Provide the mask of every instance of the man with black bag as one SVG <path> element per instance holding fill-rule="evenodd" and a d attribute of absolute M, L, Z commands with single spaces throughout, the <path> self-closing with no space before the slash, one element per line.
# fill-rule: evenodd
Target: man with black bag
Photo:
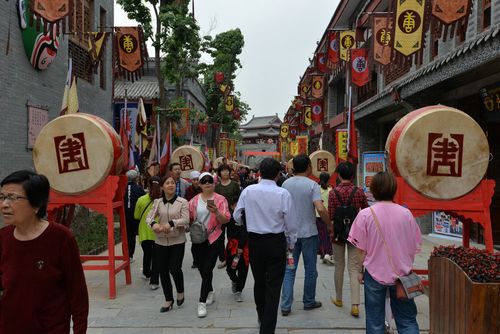
<path fill-rule="evenodd" d="M 334 283 L 335 285 L 336 297 L 332 299 L 332 303 L 338 307 L 343 307 L 342 297 L 342 293 L 345 264 L 345 253 L 347 248 L 348 265 L 351 293 L 351 315 L 359 318 L 360 286 L 357 277 L 362 268 L 362 263 L 360 263 L 357 249 L 347 241 L 351 226 L 359 211 L 364 208 L 368 207 L 367 199 L 363 191 L 355 186 L 352 182 L 354 174 L 354 166 L 349 162 L 341 162 L 336 169 L 341 183 L 330 192 L 328 210 L 334 226 L 333 243 L 333 253 L 335 265 Z"/>

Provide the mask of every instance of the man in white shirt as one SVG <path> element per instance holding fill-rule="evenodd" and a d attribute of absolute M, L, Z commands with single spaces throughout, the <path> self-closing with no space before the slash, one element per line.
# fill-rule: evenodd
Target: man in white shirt
<path fill-rule="evenodd" d="M 287 248 L 292 250 L 296 242 L 298 225 L 292 210 L 292 200 L 288 191 L 276 185 L 276 181 L 279 176 L 280 166 L 279 162 L 271 158 L 265 158 L 260 165 L 260 171 L 262 179 L 260 183 L 246 187 L 241 194 L 233 215 L 234 219 L 239 223 L 247 223 L 250 263 L 254 277 L 254 295 L 260 326 L 260 334 L 271 334 L 275 331 L 281 286 L 283 281 L 285 270 Z"/>
<path fill-rule="evenodd" d="M 293 214 L 300 223 L 299 229 L 297 235 L 297 242 L 293 252 L 294 264 L 298 263 L 300 255 L 302 254 L 305 272 L 303 295 L 304 310 L 311 310 L 322 306 L 321 302 L 315 300 L 316 284 L 318 275 L 316 265 L 319 241 L 316 220 L 316 211 L 331 231 L 331 222 L 327 210 L 324 206 L 321 196 L 319 184 L 309 178 L 312 171 L 311 159 L 306 154 L 300 154 L 293 159 L 294 177 L 288 179 L 283 183 L 282 187 L 288 190 L 291 196 L 294 210 Z M 281 310 L 283 317 L 290 314 L 293 302 L 293 290 L 297 265 L 293 268 L 287 268 L 285 274 L 283 285 L 281 300 Z"/>

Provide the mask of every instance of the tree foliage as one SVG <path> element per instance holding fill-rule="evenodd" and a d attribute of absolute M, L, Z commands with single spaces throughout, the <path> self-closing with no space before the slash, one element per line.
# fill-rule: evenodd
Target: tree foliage
<path fill-rule="evenodd" d="M 232 87 L 235 98 L 235 107 L 239 108 L 242 120 L 250 109 L 247 103 L 241 100 L 240 92 L 234 91 L 234 80 L 236 77 L 236 71 L 242 67 L 241 63 L 238 57 L 242 52 L 244 45 L 244 38 L 239 28 L 217 34 L 214 39 L 210 36 L 205 36 L 203 41 L 202 50 L 211 56 L 213 61 L 211 64 L 203 64 L 201 68 L 203 76 L 203 85 L 206 91 L 207 105 L 207 112 L 213 122 L 222 124 L 223 130 L 232 133 L 236 132 L 238 128 L 239 122 L 233 119 L 232 114 L 225 111 L 224 96 L 217 84 L 214 77 L 216 72 L 223 72 L 225 79 L 224 83 Z"/>

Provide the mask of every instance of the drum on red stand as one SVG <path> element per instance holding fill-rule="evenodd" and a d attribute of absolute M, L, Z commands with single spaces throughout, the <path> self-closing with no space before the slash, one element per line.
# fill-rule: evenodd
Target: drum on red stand
<path fill-rule="evenodd" d="M 196 148 L 192 146 L 188 145 L 184 145 L 177 148 L 172 154 L 171 158 L 170 163 L 179 163 L 181 167 L 181 177 L 189 179 L 191 171 L 197 171 L 201 172 L 203 169 L 205 164 L 203 154 Z"/>
<path fill-rule="evenodd" d="M 94 115 L 77 113 L 58 117 L 47 124 L 43 127 L 34 144 L 33 153 L 34 166 L 38 173 L 43 174 L 49 179 L 51 187 L 56 191 L 66 194 L 75 195 L 87 192 L 95 188 L 105 181 L 107 175 L 117 175 L 122 172 L 124 160 L 124 151 L 119 137 L 115 130 L 103 119 Z"/>
<path fill-rule="evenodd" d="M 390 168 L 395 175 L 403 177 L 408 184 L 417 191 L 430 198 L 445 200 L 461 197 L 474 189 L 484 177 L 489 163 L 489 148 L 486 136 L 480 126 L 468 115 L 460 110 L 445 106 L 439 105 L 423 108 L 409 113 L 398 122 L 391 131 L 386 142 L 386 150 L 388 154 Z"/>
<path fill-rule="evenodd" d="M 333 154 L 327 151 L 323 150 L 319 150 L 310 154 L 310 158 L 312 166 L 312 173 L 315 177 L 319 178 L 319 177 L 322 172 L 326 172 L 330 174 L 330 176 L 335 172 L 336 166 L 335 158 Z"/>

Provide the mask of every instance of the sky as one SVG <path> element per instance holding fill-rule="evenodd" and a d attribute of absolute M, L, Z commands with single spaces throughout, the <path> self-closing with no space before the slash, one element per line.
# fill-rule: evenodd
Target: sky
<path fill-rule="evenodd" d="M 291 103 L 293 96 L 297 94 L 297 85 L 315 51 L 317 45 L 333 15 L 340 0 L 195 0 L 195 17 L 200 27 L 200 34 L 214 36 L 218 33 L 237 28 L 242 31 L 246 43 L 240 58 L 243 67 L 236 72 L 235 89 L 240 92 L 244 101 L 248 103 L 251 109 L 247 117 L 247 121 L 254 116 L 267 116 L 277 114 L 281 120 Z M 129 20 L 119 5 L 115 4 L 115 26 L 129 25 L 134 22 Z"/>

